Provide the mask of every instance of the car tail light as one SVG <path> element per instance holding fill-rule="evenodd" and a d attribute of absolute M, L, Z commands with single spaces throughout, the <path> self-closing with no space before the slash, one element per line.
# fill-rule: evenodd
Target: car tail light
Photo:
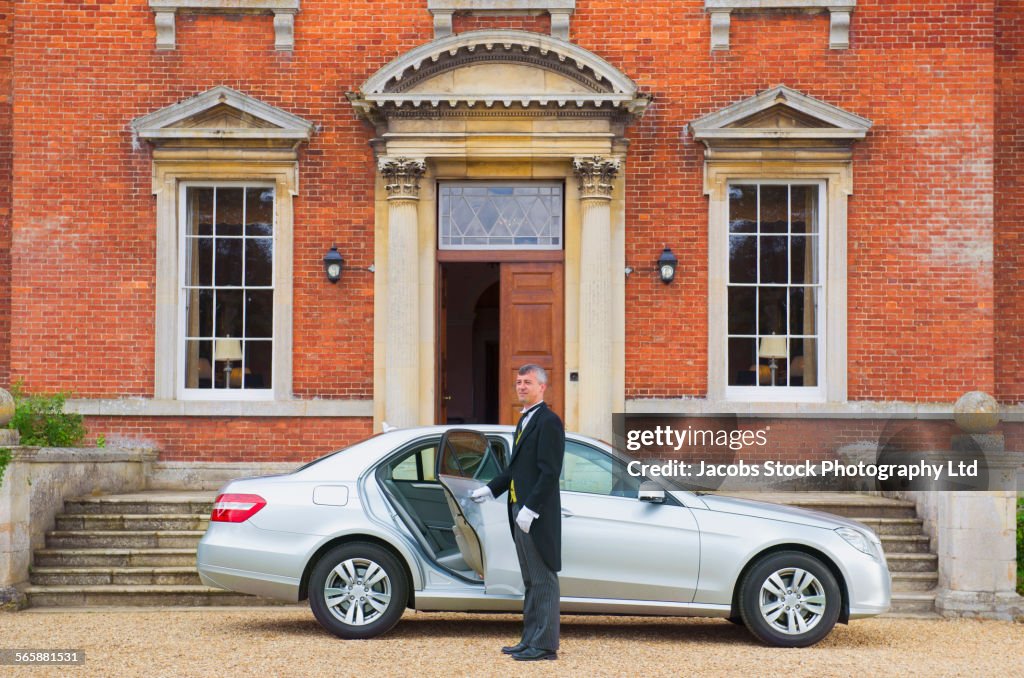
<path fill-rule="evenodd" d="M 210 520 L 216 522 L 223 522 L 240 523 L 247 520 L 266 505 L 266 500 L 256 494 L 221 494 L 215 500 Z"/>

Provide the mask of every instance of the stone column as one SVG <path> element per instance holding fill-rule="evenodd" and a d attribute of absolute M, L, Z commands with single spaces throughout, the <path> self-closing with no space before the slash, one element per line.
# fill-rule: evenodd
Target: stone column
<path fill-rule="evenodd" d="M 987 477 L 983 485 L 988 491 L 949 491 L 937 493 L 937 548 L 939 560 L 939 588 L 936 600 L 936 611 L 945 616 L 973 616 L 1008 620 L 1024 615 L 1024 599 L 1016 593 L 1016 481 L 1016 476 L 1022 460 L 1020 454 L 1006 452 L 1003 435 L 994 430 L 999 421 L 998 405 L 991 395 L 975 391 L 964 394 L 954 406 L 955 421 L 964 433 L 953 437 L 951 459 L 979 460 Z"/>
<path fill-rule="evenodd" d="M 620 161 L 614 158 L 583 157 L 574 159 L 574 171 L 579 181 L 582 228 L 580 256 L 579 351 L 580 394 L 579 399 L 579 429 L 582 433 L 608 441 L 612 441 L 613 380 L 613 313 L 611 247 L 611 215 L 610 204 L 615 180 L 620 168 Z"/>
<path fill-rule="evenodd" d="M 419 375 L 418 254 L 418 217 L 419 181 L 426 169 L 424 159 L 392 158 L 380 158 L 378 168 L 383 178 L 388 196 L 388 209 L 387 318 L 384 419 L 390 426 L 407 427 L 419 425 L 418 417 L 420 392 Z"/>

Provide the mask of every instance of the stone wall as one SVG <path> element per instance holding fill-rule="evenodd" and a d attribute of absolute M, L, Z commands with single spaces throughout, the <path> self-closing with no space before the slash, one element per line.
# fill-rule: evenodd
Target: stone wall
<path fill-rule="evenodd" d="M 45 532 L 54 528 L 56 515 L 62 510 L 65 499 L 97 493 L 119 493 L 135 491 L 145 488 L 151 465 L 157 455 L 153 450 L 141 448 L 51 448 L 15 447 L 0 488 L 0 598 L 15 585 L 28 581 L 32 551 L 45 546 Z"/>

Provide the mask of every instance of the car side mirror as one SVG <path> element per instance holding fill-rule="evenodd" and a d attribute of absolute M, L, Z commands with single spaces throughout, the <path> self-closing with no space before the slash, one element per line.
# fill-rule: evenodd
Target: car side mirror
<path fill-rule="evenodd" d="M 660 485 L 651 481 L 645 481 L 640 485 L 638 497 L 640 501 L 660 504 L 665 501 L 665 492 Z"/>

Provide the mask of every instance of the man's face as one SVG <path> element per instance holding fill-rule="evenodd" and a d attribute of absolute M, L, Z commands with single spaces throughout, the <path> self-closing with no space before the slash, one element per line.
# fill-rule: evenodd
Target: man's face
<path fill-rule="evenodd" d="M 546 384 L 540 383 L 534 372 L 528 372 L 527 374 L 517 375 L 516 382 L 516 390 L 520 402 L 525 408 L 535 404 L 541 400 L 546 389 Z"/>

